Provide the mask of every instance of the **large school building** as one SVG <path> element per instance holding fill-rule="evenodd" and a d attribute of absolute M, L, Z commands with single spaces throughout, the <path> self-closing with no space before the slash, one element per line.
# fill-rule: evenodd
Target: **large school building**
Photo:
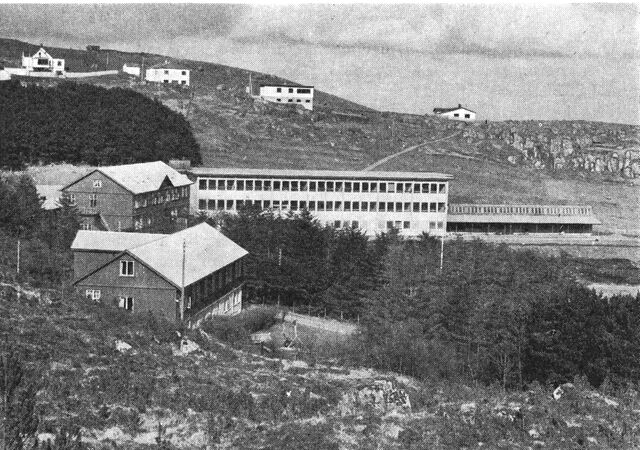
<path fill-rule="evenodd" d="M 253 205 L 279 213 L 299 212 L 306 209 L 321 222 L 338 227 L 358 227 L 370 236 L 396 228 L 404 236 L 416 236 L 426 232 L 432 235 L 442 236 L 446 233 L 447 207 L 450 175 L 439 173 L 413 172 L 383 172 L 316 170 L 284 170 L 198 167 L 189 169 L 190 174 L 196 178 L 196 188 L 191 191 L 192 210 L 210 213 L 220 211 L 235 212 L 244 205 Z"/>

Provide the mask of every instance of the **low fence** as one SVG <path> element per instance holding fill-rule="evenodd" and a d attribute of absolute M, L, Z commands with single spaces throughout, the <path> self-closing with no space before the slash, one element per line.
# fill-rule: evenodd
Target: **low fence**
<path fill-rule="evenodd" d="M 113 70 L 89 72 L 65 72 L 61 73 L 57 72 L 41 72 L 29 71 L 23 68 L 5 68 L 5 71 L 12 75 L 39 78 L 57 78 L 61 79 L 70 78 L 83 78 L 104 76 L 111 75 L 116 75 L 120 72 L 117 70 Z"/>

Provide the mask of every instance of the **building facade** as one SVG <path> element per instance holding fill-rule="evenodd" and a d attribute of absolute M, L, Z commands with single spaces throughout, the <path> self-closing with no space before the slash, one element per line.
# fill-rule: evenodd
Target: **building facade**
<path fill-rule="evenodd" d="M 170 84 L 176 84 L 186 86 L 190 86 L 190 70 L 174 63 L 165 61 L 164 63 L 153 66 L 145 70 L 145 80 L 151 82 Z"/>
<path fill-rule="evenodd" d="M 338 227 L 358 227 L 371 236 L 394 229 L 407 236 L 417 236 L 423 233 L 440 236 L 446 233 L 448 190 L 450 175 L 435 173 L 411 172 L 376 172 L 354 171 L 236 169 L 222 168 L 194 168 L 189 171 L 196 180 L 192 195 L 192 207 L 196 210 L 210 214 L 220 211 L 235 212 L 245 205 L 253 205 L 282 214 L 295 213 L 307 210 L 321 222 Z"/>
<path fill-rule="evenodd" d="M 127 230 L 146 231 L 173 229 L 180 228 L 180 223 L 185 223 L 189 213 L 190 187 L 192 183 L 186 176 L 179 173 L 161 161 L 97 168 L 62 188 L 63 195 L 67 197 L 71 203 L 77 205 L 81 218 L 81 227 L 86 230 L 123 231 Z"/>
<path fill-rule="evenodd" d="M 22 55 L 22 67 L 29 72 L 50 72 L 63 73 L 65 70 L 65 60 L 53 58 L 44 48 L 40 48 L 34 55 L 28 56 Z"/>
<path fill-rule="evenodd" d="M 131 64 L 125 63 L 123 66 L 122 70 L 123 72 L 133 76 L 140 77 L 141 75 L 141 68 L 139 65 L 135 64 Z"/>
<path fill-rule="evenodd" d="M 212 227 L 203 223 L 170 235 L 79 230 L 71 248 L 74 255 L 74 284 L 80 293 L 90 299 L 112 305 L 139 314 L 151 314 L 171 320 L 184 321 L 195 327 L 203 320 L 213 315 L 234 315 L 242 310 L 243 258 L 249 253 Z"/>
<path fill-rule="evenodd" d="M 266 101 L 293 105 L 300 105 L 309 110 L 313 110 L 314 87 L 312 86 L 270 85 L 260 85 L 259 90 L 259 97 Z"/>
<path fill-rule="evenodd" d="M 433 111 L 435 115 L 452 120 L 456 120 L 468 122 L 475 121 L 477 114 L 473 111 L 466 108 L 460 104 L 456 107 L 450 108 L 434 108 Z"/>
<path fill-rule="evenodd" d="M 563 205 L 500 205 L 478 204 L 450 204 L 447 222 L 447 231 L 454 233 L 487 233 L 506 234 L 529 233 L 591 233 L 594 225 L 601 223 L 593 214 L 591 206 Z"/>

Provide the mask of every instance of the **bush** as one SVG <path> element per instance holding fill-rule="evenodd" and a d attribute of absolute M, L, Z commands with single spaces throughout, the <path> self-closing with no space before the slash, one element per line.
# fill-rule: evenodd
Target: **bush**
<path fill-rule="evenodd" d="M 251 309 L 243 311 L 239 314 L 234 316 L 213 316 L 208 320 L 202 324 L 201 328 L 207 333 L 212 335 L 221 340 L 229 342 L 240 342 L 247 341 L 250 334 L 262 330 L 267 329 L 276 323 L 277 308 L 273 307 L 255 307 Z"/>

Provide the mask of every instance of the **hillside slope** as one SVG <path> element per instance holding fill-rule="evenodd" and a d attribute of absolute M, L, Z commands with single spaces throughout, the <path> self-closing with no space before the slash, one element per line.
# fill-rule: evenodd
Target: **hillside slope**
<path fill-rule="evenodd" d="M 452 201 L 569 204 L 591 204 L 603 224 L 597 230 L 602 232 L 640 236 L 640 189 L 637 184 L 640 173 L 640 126 L 576 121 L 516 121 L 461 124 L 429 116 L 378 112 L 317 90 L 314 112 L 252 100 L 246 91 L 250 73 L 255 87 L 260 82 L 282 80 L 276 77 L 217 64 L 168 58 L 192 69 L 192 85 L 190 89 L 142 83 L 132 77 L 124 75 L 81 80 L 108 87 L 117 86 L 130 88 L 158 100 L 188 117 L 201 148 L 204 165 L 223 166 L 285 168 L 344 169 L 361 170 L 376 161 L 410 146 L 452 135 L 452 138 L 393 159 L 379 168 L 424 171 L 441 171 L 455 175 L 451 196 Z M 134 54 L 110 50 L 96 52 L 50 48 L 52 53 L 66 58 L 74 70 L 120 68 L 124 62 L 141 62 L 144 55 L 146 65 L 168 59 L 160 55 Z M 0 39 L 0 59 L 16 64 L 22 49 L 32 51 L 35 47 L 12 40 Z M 57 81 L 40 81 L 45 85 Z"/>
<path fill-rule="evenodd" d="M 35 291 L 22 285 L 0 285 L 0 339 L 3 351 L 12 350 L 39 386 L 35 408 L 39 421 L 36 434 L 41 441 L 79 435 L 83 444 L 99 449 L 116 448 L 204 448 L 205 444 L 227 448 L 260 449 L 414 449 L 420 448 L 449 449 L 487 445 L 491 448 L 523 448 L 539 446 L 562 449 L 587 445 L 593 448 L 630 448 L 638 446 L 640 405 L 635 390 L 620 391 L 619 398 L 608 392 L 592 390 L 580 380 L 564 386 L 556 401 L 551 395 L 552 389 L 533 384 L 527 391 L 506 393 L 497 389 L 438 383 L 424 384 L 398 374 L 320 364 L 273 359 L 230 347 L 199 331 L 188 334 L 201 348 L 190 353 L 178 350 L 177 330 L 173 325 L 139 317 L 70 295 L 49 305 L 34 298 Z M 370 404 L 369 399 L 381 382 L 388 382 L 408 393 L 412 413 L 403 408 L 381 409 L 381 398 Z"/>

